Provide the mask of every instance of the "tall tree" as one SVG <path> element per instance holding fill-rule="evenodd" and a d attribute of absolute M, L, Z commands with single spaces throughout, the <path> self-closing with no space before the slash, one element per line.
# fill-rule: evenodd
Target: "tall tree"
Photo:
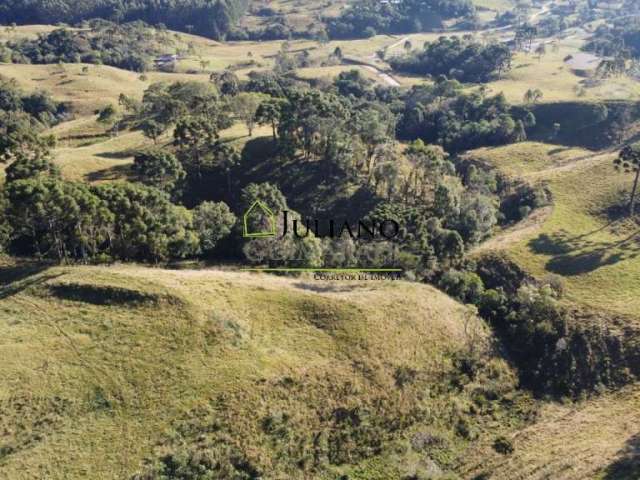
<path fill-rule="evenodd" d="M 240 93 L 231 99 L 231 105 L 233 110 L 236 115 L 246 126 L 248 130 L 249 136 L 253 136 L 253 132 L 257 121 L 256 114 L 262 102 L 263 97 L 259 94 L 253 93 Z"/>
<path fill-rule="evenodd" d="M 199 235 L 201 250 L 206 253 L 214 250 L 219 241 L 228 236 L 236 222 L 236 217 L 224 202 L 202 202 L 194 211 L 194 226 Z"/>
<path fill-rule="evenodd" d="M 186 174 L 181 164 L 173 154 L 162 150 L 148 150 L 143 152 L 138 153 L 134 158 L 133 170 L 137 173 L 143 183 L 157 188 L 171 195 L 175 195 L 179 192 L 186 177 Z"/>
<path fill-rule="evenodd" d="M 9 205 L 7 211 L 9 221 L 13 228 L 13 235 L 24 245 L 33 245 L 33 252 L 40 257 L 50 257 L 62 261 L 72 258 L 87 259 L 96 255 L 103 244 L 109 237 L 113 220 L 113 216 L 103 201 L 91 192 L 87 186 L 79 183 L 68 182 L 49 177 L 38 176 L 32 178 L 10 182 L 5 189 Z"/>
<path fill-rule="evenodd" d="M 272 127 L 273 139 L 277 140 L 277 130 L 280 119 L 281 118 L 282 106 L 283 101 L 279 99 L 270 99 L 261 103 L 256 113 L 256 120 L 261 125 L 269 125 Z"/>
<path fill-rule="evenodd" d="M 618 157 L 614 162 L 617 169 L 634 175 L 634 179 L 629 206 L 629 213 L 632 217 L 635 213 L 637 196 L 640 179 L 640 143 L 636 143 L 624 147 L 620 152 Z"/>

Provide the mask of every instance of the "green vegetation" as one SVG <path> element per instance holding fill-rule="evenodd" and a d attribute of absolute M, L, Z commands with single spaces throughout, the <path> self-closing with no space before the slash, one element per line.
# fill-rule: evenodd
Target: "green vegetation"
<path fill-rule="evenodd" d="M 168 32 L 157 31 L 140 22 L 119 25 L 103 21 L 91 21 L 84 30 L 57 29 L 47 34 L 40 35 L 36 40 L 23 39 L 15 42 L 9 41 L 4 48 L 3 53 L 7 60 L 17 63 L 49 64 L 58 63 L 77 63 L 104 64 L 138 72 L 143 72 L 152 69 L 154 57 L 164 53 L 165 45 L 174 43 Z"/>
<path fill-rule="evenodd" d="M 114 16 L 110 0 L 85 1 L 71 14 L 66 2 L 31 1 L 37 14 L 42 6 L 78 23 L 54 27 L 9 25 L 0 31 L 1 59 L 0 73 L 16 80 L 0 80 L 0 252 L 0 329 L 4 362 L 0 367 L 0 478 L 172 480 L 191 478 L 316 478 L 320 480 L 514 479 L 631 480 L 637 472 L 639 277 L 637 136 L 639 115 L 634 46 L 636 22 L 606 2 L 585 0 L 533 3 L 498 0 L 463 1 L 337 2 L 311 4 L 308 0 L 253 2 L 237 24 L 242 8 L 227 17 L 229 3 L 185 0 L 166 28 L 158 23 L 178 2 L 119 2 Z M 402 269 L 403 282 L 333 281 L 329 270 L 368 268 Z M 245 223 L 248 231 L 289 231 L 284 238 L 242 236 Z M 237 269 L 276 267 L 278 275 L 238 273 Z M 261 40 L 223 43 L 192 34 L 202 32 L 217 38 Z M 269 211 L 244 214 L 259 200 Z M 318 275 L 280 271 L 323 268 Z M 634 2 L 624 2 L 629 14 L 638 10 Z M 199 24 L 183 23 L 197 13 Z"/>
<path fill-rule="evenodd" d="M 496 77 L 500 77 L 503 72 L 507 72 L 511 67 L 512 53 L 507 45 L 500 43 L 485 45 L 472 41 L 471 38 L 448 37 L 441 37 L 435 42 L 426 44 L 422 52 L 411 53 L 404 57 L 394 57 L 390 63 L 395 70 L 412 74 L 436 76 L 444 75 L 451 79 L 467 82 L 487 82 Z"/>
<path fill-rule="evenodd" d="M 465 17 L 473 17 L 475 12 L 472 2 L 468 0 L 403 0 L 391 2 L 382 2 L 375 0 L 359 0 L 347 9 L 338 17 L 327 19 L 327 32 L 330 38 L 335 39 L 371 37 L 380 34 L 392 34 L 418 32 L 443 26 L 442 21 L 447 19 Z"/>
<path fill-rule="evenodd" d="M 111 0 L 85 0 L 79 4 L 74 0 L 63 0 L 59 2 L 50 2 L 46 0 L 9 0 L 0 5 L 0 22 L 6 24 L 20 24 L 31 23 L 50 24 L 65 23 L 72 24 L 91 19 L 100 18 L 116 21 L 120 23 L 140 20 L 155 24 L 163 24 L 172 29 L 196 33 L 213 38 L 223 38 L 242 14 L 247 5 L 246 0 L 222 0 L 214 2 L 195 0 L 172 0 L 161 2 L 126 0 L 122 2 Z"/>
<path fill-rule="evenodd" d="M 45 127 L 49 127 L 63 119 L 67 113 L 67 107 L 60 103 L 56 102 L 46 93 L 40 92 L 25 94 L 20 88 L 16 81 L 6 79 L 0 75 L 0 162 L 6 162 L 28 155 L 24 147 L 25 143 L 34 144 L 34 150 L 44 150 L 53 143 L 52 137 L 44 138 L 39 138 L 38 133 L 43 131 Z"/>
<path fill-rule="evenodd" d="M 440 78 L 433 85 L 414 87 L 406 94 L 404 111 L 398 125 L 398 133 L 401 138 L 410 139 L 420 138 L 427 142 L 440 144 L 449 151 L 457 152 L 487 145 L 498 145 L 522 141 L 527 139 L 526 128 L 536 126 L 536 117 L 526 108 L 512 108 L 502 94 L 489 97 L 484 89 L 466 94 L 458 82 Z M 435 103 L 439 108 L 432 108 Z"/>

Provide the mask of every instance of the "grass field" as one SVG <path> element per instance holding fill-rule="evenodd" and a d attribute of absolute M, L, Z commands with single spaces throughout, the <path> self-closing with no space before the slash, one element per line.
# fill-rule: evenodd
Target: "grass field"
<path fill-rule="evenodd" d="M 98 267 L 51 268 L 4 265 L 0 294 L 0 348 L 3 360 L 0 365 L 1 440 L 0 477 L 14 480 L 44 478 L 53 480 L 129 478 L 154 451 L 177 434 L 181 419 L 195 418 L 207 426 L 197 412 L 208 412 L 222 397 L 229 406 L 217 422 L 229 422 L 235 438 L 257 459 L 267 456 L 272 441 L 259 429 L 260 419 L 272 412 L 285 412 L 306 428 L 316 428 L 316 410 L 391 401 L 398 413 L 415 401 L 409 388 L 403 394 L 393 387 L 393 372 L 399 367 L 413 368 L 434 392 L 424 402 L 432 408 L 429 431 L 450 435 L 449 412 L 459 407 L 440 379 L 452 368 L 450 356 L 468 346 L 470 330 L 478 331 L 475 342 L 489 335 L 483 325 L 465 308 L 430 287 L 415 284 L 378 282 L 322 283 L 303 278 L 292 279 L 218 271 L 172 271 L 132 266 L 104 268 Z M 378 475 L 411 467 L 386 462 L 385 470 L 374 469 Z M 451 448 L 464 449 L 465 442 L 456 442 Z M 360 466 L 365 472 L 374 467 Z M 302 478 L 298 473 L 287 478 Z"/>
<path fill-rule="evenodd" d="M 356 479 L 400 478 L 433 465 L 432 457 L 457 469 L 465 479 L 490 470 L 498 480 L 513 478 L 579 480 L 586 478 L 624 479 L 608 474 L 624 467 L 637 439 L 639 391 L 632 389 L 575 405 L 540 403 L 538 407 L 526 398 L 508 397 L 514 413 L 493 403 L 486 411 L 470 400 L 485 388 L 499 388 L 508 372 L 499 360 L 489 359 L 491 375 L 459 389 L 446 386 L 454 373 L 451 358 L 474 344 L 477 348 L 490 338 L 487 328 L 469 310 L 428 286 L 398 282 L 318 282 L 308 278 L 285 278 L 220 270 L 180 271 L 130 266 L 98 267 L 50 267 L 4 263 L 1 268 L 0 305 L 0 398 L 3 453 L 0 457 L 0 476 L 17 480 L 40 478 L 56 480 L 128 478 L 141 468 L 143 459 L 165 454 L 184 442 L 196 442 L 203 448 L 215 434 L 207 422 L 228 430 L 233 437 L 224 441 L 243 447 L 253 462 L 276 461 L 281 444 L 260 427 L 264 419 L 291 418 L 285 427 L 291 436 L 321 428 L 320 412 L 357 406 L 360 412 L 388 405 L 395 414 L 409 415 L 414 407 L 429 414 L 413 427 L 410 422 L 391 448 L 352 467 L 338 467 L 317 478 L 328 480 L 345 473 Z M 479 437 L 471 444 L 454 434 L 455 418 L 467 418 Z M 408 440 L 426 434 L 444 443 L 425 456 Z M 399 390 L 394 384 L 398 368 L 416 371 L 416 393 L 410 385 Z M 495 453 L 491 446 L 500 433 L 512 439 L 516 451 L 507 457 Z M 535 422 L 525 426 L 515 413 L 538 410 Z M 291 470 L 281 478 L 305 478 L 300 471 Z M 306 439 L 296 436 L 293 445 Z"/>
<path fill-rule="evenodd" d="M 466 480 L 488 472 L 494 480 L 635 480 L 640 444 L 640 385 L 575 404 L 550 402 L 515 395 L 516 375 L 494 351 L 487 360 L 487 376 L 463 385 L 453 359 L 495 339 L 473 312 L 429 286 L 402 282 L 317 282 L 308 277 L 288 278 L 215 270 L 168 270 L 138 266 L 86 267 L 49 267 L 0 260 L 0 464 L 0 479 L 126 479 L 141 468 L 145 459 L 156 459 L 189 441 L 202 448 L 222 430 L 232 435 L 223 442 L 248 451 L 251 462 L 274 466 L 281 478 L 312 478 L 298 470 L 286 470 L 278 461 L 298 449 L 315 450 L 308 432 L 318 433 L 339 409 L 382 415 L 398 431 L 383 451 L 351 466 L 335 466 L 318 480 L 334 480 L 343 474 L 357 480 L 404 478 L 437 464 L 453 468 Z M 469 154 L 511 176 L 548 185 L 555 203 L 487 242 L 481 249 L 501 249 L 534 276 L 561 275 L 566 283 L 565 301 L 640 322 L 640 226 L 620 214 L 632 179 L 613 170 L 614 153 L 532 142 L 478 150 Z M 153 144 L 139 132 L 124 131 L 113 137 L 96 119 L 95 110 L 117 102 L 121 93 L 138 98 L 152 82 L 186 80 L 208 82 L 210 72 L 232 67 L 243 79 L 250 70 L 270 68 L 284 42 L 219 42 L 179 33 L 181 43 L 193 43 L 193 53 L 178 65 L 177 73 L 149 72 L 145 81 L 139 74 L 105 66 L 85 65 L 0 65 L 0 75 L 16 78 L 27 91 L 43 89 L 72 104 L 76 118 L 50 130 L 59 139 L 54 158 L 66 178 L 90 182 L 128 179 L 134 151 Z M 542 58 L 519 53 L 505 78 L 489 85 L 492 92 L 503 92 L 513 103 L 522 103 L 526 89 L 541 88 L 544 102 L 640 98 L 640 83 L 618 77 L 578 95 L 576 88 L 584 80 L 566 67 L 565 57 L 578 51 L 582 40 L 568 37 Z M 401 54 L 407 38 L 416 49 L 439 33 L 321 43 L 300 40 L 289 43 L 292 53 L 308 50 L 314 66 L 296 72 L 301 79 L 331 78 L 354 67 L 321 65 L 338 45 L 345 55 L 374 63 L 375 51 L 388 46 L 388 55 Z M 318 14 L 337 14 L 345 2 L 310 3 L 306 0 L 260 2 L 287 14 L 299 27 Z M 262 163 L 258 154 L 244 174 L 303 184 L 293 165 Z M 222 139 L 242 147 L 250 141 L 245 125 L 237 124 L 222 133 Z M 33 37 L 54 27 L 36 26 L 0 31 L 0 39 Z M 416 434 L 437 438 L 443 444 L 423 453 L 411 447 Z M 511 0 L 476 0 L 487 16 L 511 7 Z M 510 392 L 488 405 L 477 404 L 479 392 L 504 387 Z M 512 455 L 498 455 L 492 445 L 498 435 L 509 437 L 515 449 Z M 415 372 L 414 384 L 399 388 L 397 372 Z M 274 419 L 290 419 L 277 427 L 278 438 L 262 427 Z M 472 425 L 473 442 L 459 433 L 459 424 Z M 422 83 L 424 78 L 399 77 L 404 86 Z M 253 138 L 271 137 L 270 127 L 259 127 Z M 357 66 L 368 78 L 380 79 L 374 72 Z M 263 19 L 252 14 L 245 20 L 258 25 Z M 366 427 L 375 418 L 363 416 Z M 267 142 L 248 143 L 259 149 Z M 171 131 L 159 143 L 171 141 Z"/>
<path fill-rule="evenodd" d="M 581 97 L 578 93 L 580 86 L 584 85 L 584 78 L 577 75 L 565 64 L 564 60 L 567 56 L 578 53 L 581 42 L 569 41 L 560 41 L 558 51 L 553 51 L 552 47 L 547 46 L 547 53 L 541 58 L 533 54 L 518 53 L 514 60 L 512 70 L 502 79 L 489 84 L 490 90 L 495 93 L 503 92 L 509 101 L 513 103 L 522 103 L 526 91 L 533 88 L 539 88 L 543 93 L 542 102 L 566 101 L 572 100 L 593 101 L 608 99 L 640 99 L 640 83 L 628 78 L 612 78 L 593 86 L 587 86 L 584 90 L 585 94 Z"/>

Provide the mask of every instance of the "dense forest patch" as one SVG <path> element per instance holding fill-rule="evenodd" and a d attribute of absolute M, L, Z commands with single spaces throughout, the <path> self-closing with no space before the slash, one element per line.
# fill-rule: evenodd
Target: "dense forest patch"
<path fill-rule="evenodd" d="M 404 0 L 394 1 L 360 0 L 344 11 L 339 17 L 326 20 L 329 37 L 335 39 L 370 37 L 379 34 L 392 34 L 418 32 L 441 27 L 443 20 L 462 17 L 469 18 L 475 14 L 475 9 L 471 0 Z"/>
<path fill-rule="evenodd" d="M 449 37 L 441 37 L 436 41 L 425 44 L 424 50 L 409 54 L 405 56 L 392 58 L 390 62 L 392 68 L 399 71 L 413 74 L 435 76 L 444 75 L 450 78 L 465 82 L 487 82 L 495 78 L 499 78 L 502 73 L 508 71 L 511 67 L 512 52 L 507 45 L 500 43 L 485 45 L 473 41 L 469 38 Z"/>
<path fill-rule="evenodd" d="M 220 0 L 213 2 L 202 0 L 168 0 L 157 2 L 146 0 L 141 1 L 131 0 L 120 1 L 116 0 L 85 0 L 81 2 L 74 0 L 63 0 L 56 2 L 44 0 L 6 0 L 0 6 L 0 23 L 9 24 L 52 24 L 63 23 L 72 24 L 95 18 L 101 18 L 121 23 L 139 20 L 156 25 L 162 24 L 171 29 L 195 33 L 212 38 L 223 38 L 242 14 L 247 6 L 247 0 Z"/>
<path fill-rule="evenodd" d="M 142 22 L 127 23 L 122 25 L 100 20 L 95 20 L 86 24 L 82 30 L 62 28 L 47 34 L 42 34 L 35 40 L 26 39 L 8 42 L 4 47 L 0 47 L 0 53 L 4 60 L 16 63 L 50 64 L 61 63 L 80 63 L 103 64 L 138 72 L 144 72 L 153 68 L 155 57 L 175 50 L 174 38 L 166 31 L 154 29 Z"/>

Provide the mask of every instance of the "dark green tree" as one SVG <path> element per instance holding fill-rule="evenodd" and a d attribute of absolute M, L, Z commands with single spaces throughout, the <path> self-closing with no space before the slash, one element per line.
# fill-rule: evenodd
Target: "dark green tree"
<path fill-rule="evenodd" d="M 62 261 L 74 258 L 87 260 L 97 255 L 110 236 L 113 220 L 113 216 L 104 202 L 90 191 L 89 187 L 83 184 L 63 181 L 55 178 L 38 176 L 33 178 L 13 181 L 6 185 L 6 194 L 8 202 L 7 217 L 13 229 L 13 237 L 17 239 L 21 245 L 32 245 L 33 253 L 40 257 L 49 257 Z"/>
<path fill-rule="evenodd" d="M 638 192 L 638 188 L 640 181 L 640 143 L 636 143 L 624 147 L 620 152 L 614 163 L 617 169 L 626 173 L 630 173 L 634 176 L 634 180 L 629 205 L 629 213 L 632 217 L 635 213 L 636 205 L 636 199 Z"/>
<path fill-rule="evenodd" d="M 279 99 L 269 99 L 261 103 L 256 113 L 256 120 L 261 125 L 270 125 L 272 128 L 273 136 L 274 140 L 277 139 L 277 131 L 282 112 L 282 107 L 283 101 Z"/>
<path fill-rule="evenodd" d="M 203 202 L 193 211 L 194 226 L 199 235 L 201 250 L 206 253 L 214 250 L 219 241 L 228 236 L 236 222 L 236 217 L 224 202 Z"/>
<path fill-rule="evenodd" d="M 113 256 L 125 260 L 136 260 L 157 262 L 188 257 L 196 254 L 199 249 L 200 240 L 193 226 L 192 212 L 172 204 L 165 193 L 152 187 L 128 183 L 101 184 L 93 188 L 95 195 L 104 201 L 114 217 L 113 228 L 109 244 Z"/>
<path fill-rule="evenodd" d="M 171 195 L 177 195 L 181 189 L 184 181 L 186 177 L 186 173 L 178 159 L 171 153 L 161 150 L 148 150 L 137 154 L 134 158 L 133 169 L 143 183 L 147 185 L 155 187 Z"/>

